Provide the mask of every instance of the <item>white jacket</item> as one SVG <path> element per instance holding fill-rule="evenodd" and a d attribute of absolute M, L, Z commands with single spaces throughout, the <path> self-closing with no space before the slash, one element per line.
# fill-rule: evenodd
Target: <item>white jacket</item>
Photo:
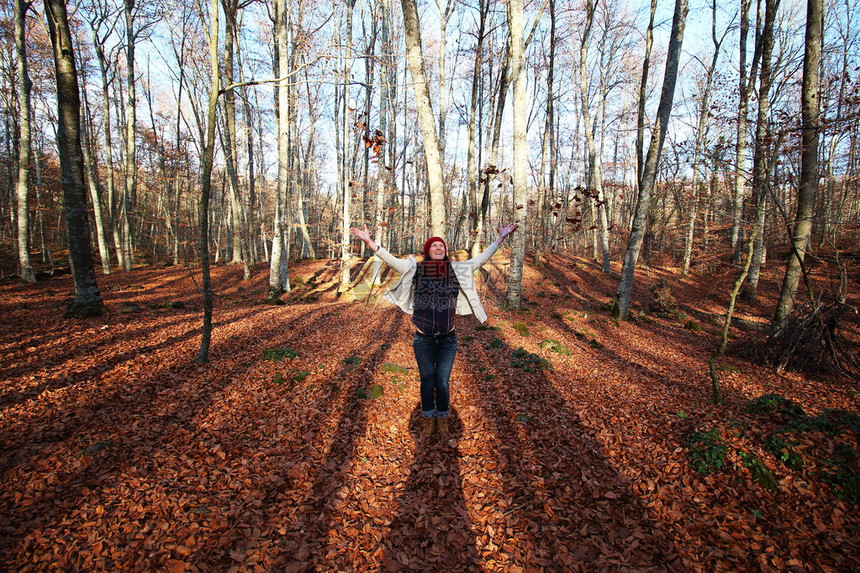
<path fill-rule="evenodd" d="M 463 315 L 474 314 L 481 324 L 486 321 L 487 316 L 482 306 L 475 286 L 474 273 L 486 263 L 497 251 L 498 247 L 494 242 L 475 258 L 462 262 L 452 262 L 451 264 L 460 285 L 460 291 L 457 299 L 456 314 Z M 417 266 L 417 260 L 411 255 L 406 259 L 401 259 L 393 256 L 385 249 L 380 247 L 375 254 L 402 276 L 383 296 L 384 299 L 396 305 L 408 314 L 413 314 L 414 296 L 413 281 Z"/>

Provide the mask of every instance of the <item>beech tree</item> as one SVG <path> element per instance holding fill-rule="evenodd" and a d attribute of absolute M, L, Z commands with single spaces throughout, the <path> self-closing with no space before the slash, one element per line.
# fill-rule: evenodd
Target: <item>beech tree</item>
<path fill-rule="evenodd" d="M 19 90 L 19 133 L 17 183 L 16 182 L 18 262 L 20 279 L 25 282 L 35 283 L 36 279 L 30 260 L 29 200 L 30 196 L 31 132 L 31 110 L 30 99 L 32 88 L 32 82 L 29 75 L 27 62 L 26 23 L 26 15 L 32 3 L 24 0 L 14 0 L 15 10 L 15 36 Z"/>
<path fill-rule="evenodd" d="M 756 123 L 752 186 L 753 190 L 753 202 L 756 206 L 767 201 L 769 187 L 771 183 L 771 160 L 779 146 L 774 144 L 769 124 L 771 88 L 773 81 L 773 64 L 772 59 L 774 44 L 774 30 L 780 0 L 765 0 L 765 15 L 759 39 L 761 46 L 760 50 L 761 54 L 758 91 L 758 106 Z M 760 231 L 754 238 L 753 253 L 748 275 L 748 281 L 744 286 L 741 294 L 748 301 L 755 301 L 762 262 L 764 257 L 764 246 L 765 208 L 755 210 L 757 219 L 753 223 Z"/>
<path fill-rule="evenodd" d="M 685 236 L 685 247 L 682 265 L 682 274 L 688 274 L 692 257 L 694 233 L 699 210 L 699 190 L 701 174 L 701 161 L 708 129 L 712 115 L 711 104 L 714 77 L 716 72 L 722 44 L 728 32 L 728 27 L 718 38 L 717 29 L 717 5 L 716 0 L 712 0 L 711 9 L 712 18 L 711 27 L 711 40 L 713 47 L 713 52 L 711 60 L 705 68 L 704 85 L 701 86 L 701 91 L 692 162 L 691 203 Z"/>
<path fill-rule="evenodd" d="M 818 160 L 820 123 L 819 80 L 823 10 L 823 0 L 807 0 L 807 8 L 802 88 L 801 125 L 801 167 L 795 224 L 791 239 L 791 246 L 779 299 L 772 322 L 777 327 L 788 315 L 792 310 L 812 229 L 815 201 L 819 181 Z"/>
<path fill-rule="evenodd" d="M 652 131 L 651 141 L 642 168 L 638 184 L 638 195 L 634 212 L 634 218 L 621 273 L 621 278 L 617 287 L 615 315 L 624 320 L 628 319 L 635 270 L 647 226 L 647 214 L 652 192 L 656 182 L 659 159 L 661 154 L 673 101 L 686 18 L 689 9 L 687 0 L 676 0 L 663 84 L 657 115 L 657 121 Z"/>
<path fill-rule="evenodd" d="M 200 346 L 197 357 L 197 363 L 207 363 L 212 331 L 213 293 L 211 285 L 209 251 L 209 205 L 211 193 L 211 179 L 214 161 L 216 116 L 220 85 L 220 76 L 218 50 L 219 26 L 219 0 L 211 0 L 210 12 L 209 48 L 211 83 L 206 116 L 206 127 L 201 178 L 201 194 L 199 216 L 201 261 L 203 290 L 203 326 Z"/>
<path fill-rule="evenodd" d="M 444 191 L 442 159 L 436 125 L 431 103 L 428 80 L 426 76 L 421 35 L 421 27 L 415 0 L 401 0 L 407 51 L 407 62 L 415 95 L 417 112 L 422 135 L 430 198 L 430 235 L 446 238 L 446 228 L 445 197 Z"/>
<path fill-rule="evenodd" d="M 526 154 L 526 77 L 524 44 L 523 0 L 508 0 L 508 22 L 510 33 L 511 67 L 513 82 L 513 148 L 514 152 L 513 221 L 519 225 L 512 238 L 510 270 L 508 278 L 505 305 L 509 308 L 520 308 L 525 250 L 525 223 L 527 216 L 527 171 L 528 166 Z"/>
<path fill-rule="evenodd" d="M 62 183 L 66 217 L 69 260 L 75 287 L 75 299 L 65 315 L 83 317 L 101 314 L 103 307 L 95 276 L 89 239 L 81 134 L 80 96 L 74 49 L 64 0 L 46 0 L 44 4 L 46 19 L 53 50 L 57 89 L 57 140 L 62 173 Z"/>

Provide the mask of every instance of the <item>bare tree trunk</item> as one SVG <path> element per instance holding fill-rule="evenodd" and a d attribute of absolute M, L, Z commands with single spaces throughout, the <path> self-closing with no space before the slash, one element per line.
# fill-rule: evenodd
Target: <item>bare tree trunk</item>
<path fill-rule="evenodd" d="M 125 252 L 122 246 L 121 231 L 121 208 L 117 204 L 117 194 L 113 153 L 110 95 L 107 58 L 104 49 L 105 38 L 99 37 L 99 27 L 108 16 L 100 15 L 91 21 L 93 44 L 99 65 L 103 102 L 102 125 L 104 136 L 104 148 L 107 176 L 107 187 L 105 191 L 115 252 L 118 264 L 121 269 L 127 269 L 130 264 L 125 262 Z"/>
<path fill-rule="evenodd" d="M 510 33 L 511 67 L 513 82 L 513 129 L 514 183 L 513 188 L 514 222 L 521 226 L 514 232 L 512 239 L 511 257 L 505 304 L 508 308 L 519 309 L 521 304 L 522 278 L 525 253 L 525 224 L 527 217 L 527 177 L 526 106 L 526 78 L 524 46 L 523 0 L 508 0 L 508 21 Z"/>
<path fill-rule="evenodd" d="M 691 261 L 695 227 L 696 220 L 698 216 L 699 200 L 700 168 L 702 149 L 707 133 L 711 116 L 710 103 L 714 75 L 720 52 L 722 42 L 725 37 L 725 32 L 722 38 L 718 39 L 716 29 L 717 8 L 716 0 L 712 0 L 712 22 L 711 35 L 714 51 L 710 64 L 706 70 L 705 86 L 702 92 L 698 121 L 695 139 L 692 166 L 691 205 L 685 240 L 685 248 L 682 266 L 682 274 L 686 276 L 689 272 Z"/>
<path fill-rule="evenodd" d="M 18 166 L 16 190 L 17 208 L 17 236 L 19 276 L 22 281 L 35 284 L 36 280 L 30 259 L 29 201 L 30 193 L 31 135 L 31 107 L 30 103 L 32 84 L 28 71 L 26 41 L 26 14 L 32 4 L 24 0 L 14 0 L 15 22 L 15 40 L 17 56 L 17 68 L 19 88 L 19 133 Z"/>
<path fill-rule="evenodd" d="M 90 118 L 89 107 L 87 103 L 86 83 L 82 82 L 81 86 L 83 97 L 83 110 L 84 116 L 82 120 L 82 150 L 87 182 L 92 202 L 94 220 L 96 227 L 96 235 L 103 274 L 110 274 L 110 255 L 105 234 L 103 218 L 103 213 L 100 196 L 100 186 L 94 157 L 90 150 L 92 146 L 90 135 Z"/>
<path fill-rule="evenodd" d="M 802 88 L 801 96 L 802 138 L 800 184 L 797 202 L 797 213 L 794 231 L 791 238 L 791 250 L 786 266 L 786 270 L 778 304 L 775 311 L 773 325 L 778 326 L 792 310 L 802 268 L 812 229 L 815 200 L 818 187 L 818 152 L 820 127 L 819 78 L 823 9 L 823 0 L 807 0 L 807 13 Z"/>
<path fill-rule="evenodd" d="M 424 58 L 421 40 L 420 24 L 415 0 L 401 0 L 407 48 L 407 61 L 412 79 L 416 100 L 416 106 L 424 144 L 424 155 L 426 164 L 430 198 L 430 231 L 433 236 L 445 237 L 446 221 L 442 160 L 434 115 L 430 98 L 429 87 L 424 68 Z"/>
<path fill-rule="evenodd" d="M 381 36 L 380 49 L 382 53 L 381 60 L 379 104 L 379 132 L 387 138 L 386 143 L 378 154 L 377 159 L 377 177 L 376 202 L 373 221 L 375 242 L 379 245 L 386 244 L 386 229 L 391 228 L 385 220 L 385 214 L 384 209 L 389 188 L 388 182 L 392 176 L 388 174 L 393 170 L 393 165 L 386 160 L 386 155 L 391 156 L 389 151 L 395 144 L 394 139 L 390 136 L 391 126 L 394 122 L 393 114 L 392 85 L 393 72 L 391 68 L 396 65 L 392 57 L 392 49 L 390 37 L 390 5 L 389 0 L 380 0 L 379 4 L 380 32 Z M 379 280 L 382 261 L 377 257 L 373 257 L 371 281 Z"/>
<path fill-rule="evenodd" d="M 645 107 L 647 99 L 647 84 L 650 71 L 650 64 L 653 41 L 653 33 L 655 16 L 657 4 L 657 0 L 651 0 L 649 22 L 646 33 L 646 37 L 645 52 L 643 60 L 642 75 L 640 82 L 639 93 L 637 105 L 637 126 L 636 149 L 636 159 L 637 163 L 636 180 L 637 187 L 641 181 L 644 165 L 644 142 L 645 120 Z"/>
<path fill-rule="evenodd" d="M 659 159 L 661 153 L 672 106 L 688 6 L 687 0 L 676 0 L 662 91 L 657 113 L 657 122 L 653 129 L 651 141 L 642 170 L 632 228 L 622 268 L 621 277 L 617 290 L 617 317 L 625 320 L 629 319 L 629 312 L 635 269 L 647 228 L 647 213 L 657 176 Z"/>
<path fill-rule="evenodd" d="M 124 173 L 123 203 L 121 209 L 122 233 L 122 248 L 124 252 L 123 271 L 130 271 L 132 267 L 133 242 L 131 220 L 131 209 L 136 193 L 136 104 L 135 65 L 135 29 L 134 12 L 136 0 L 124 0 L 126 27 L 126 80 L 127 90 Z"/>
<path fill-rule="evenodd" d="M 746 65 L 747 51 L 747 40 L 749 28 L 749 15 L 751 0 L 741 0 L 740 26 L 739 87 L 739 108 L 737 118 L 735 154 L 735 162 L 732 227 L 732 260 L 736 265 L 740 262 L 743 237 L 743 200 L 744 192 L 748 178 L 746 172 L 747 140 L 748 111 L 749 101 L 755 82 L 748 82 Z M 749 77 L 755 77 L 758 58 L 756 57 Z M 756 42 L 756 53 L 760 44 Z"/>
<path fill-rule="evenodd" d="M 746 260 L 730 294 L 729 302 L 720 335 L 720 343 L 709 359 L 709 372 L 712 384 L 712 399 L 715 404 L 722 404 L 722 397 L 719 382 L 719 376 L 717 362 L 722 356 L 727 346 L 729 331 L 738 295 L 748 274 L 753 257 L 753 247 L 755 237 L 760 234 L 761 230 L 757 223 L 760 219 L 757 212 L 754 217 L 754 222 L 751 234 L 751 239 L 748 245 Z M 757 211 L 765 209 L 761 202 L 756 208 Z"/>
<path fill-rule="evenodd" d="M 62 174 L 62 182 L 66 216 L 69 259 L 75 286 L 75 299 L 71 308 L 67 310 L 66 316 L 84 317 L 101 314 L 103 305 L 96 282 L 89 239 L 83 162 L 80 132 L 81 121 L 80 111 L 81 107 L 73 45 L 64 0 L 47 0 L 43 3 L 53 49 L 57 88 L 58 124 L 57 135 Z"/>
<path fill-rule="evenodd" d="M 231 238 L 230 245 L 230 262 L 240 264 L 243 260 L 243 248 L 241 202 L 241 193 L 237 169 L 238 156 L 237 149 L 235 92 L 231 89 L 225 92 L 223 113 L 226 127 L 224 150 L 226 170 L 229 178 Z M 234 84 L 234 56 L 238 49 L 236 29 L 237 25 L 238 5 L 237 0 L 222 0 L 225 19 L 224 68 L 224 84 L 228 86 Z"/>
<path fill-rule="evenodd" d="M 549 56 L 547 74 L 547 91 L 546 114 L 544 125 L 544 132 L 542 140 L 540 185 L 544 186 L 542 191 L 543 217 L 540 232 L 543 241 L 539 241 L 536 250 L 554 248 L 555 240 L 554 231 L 552 227 L 552 213 L 559 214 L 555 206 L 555 177 L 557 165 L 556 159 L 557 149 L 556 145 L 555 112 L 555 60 L 557 36 L 556 31 L 556 19 L 555 0 L 549 0 L 550 20 Z"/>
<path fill-rule="evenodd" d="M 211 285 L 209 253 L 209 206 L 211 190 L 211 180 L 214 158 L 216 116 L 220 77 L 218 51 L 219 21 L 219 9 L 218 0 L 211 0 L 209 44 L 211 84 L 207 110 L 206 137 L 204 144 L 203 171 L 201 175 L 201 201 L 199 215 L 201 261 L 204 301 L 203 328 L 197 363 L 208 363 L 208 354 L 211 340 L 212 326 L 213 296 Z"/>
<path fill-rule="evenodd" d="M 479 19 L 472 80 L 468 130 L 468 154 L 467 163 L 470 212 L 469 217 L 470 231 L 469 240 L 471 244 L 471 256 L 476 257 L 481 250 L 480 224 L 481 220 L 477 195 L 479 177 L 476 147 L 475 143 L 478 109 L 478 95 L 481 78 L 481 72 L 483 64 L 483 45 L 486 32 L 486 23 L 489 10 L 489 0 L 480 0 L 478 8 L 479 12 Z"/>
<path fill-rule="evenodd" d="M 602 160 L 597 151 L 594 139 L 594 132 L 590 110 L 590 100 L 588 90 L 588 74 L 587 69 L 588 45 L 597 3 L 592 0 L 586 0 L 586 19 L 580 46 L 580 64 L 579 68 L 580 82 L 581 107 L 584 125 L 584 130 L 587 149 L 586 167 L 588 194 L 593 198 L 594 220 L 599 232 L 595 237 L 599 237 L 602 256 L 602 272 L 606 273 L 610 272 L 610 259 L 606 211 L 602 208 Z"/>
<path fill-rule="evenodd" d="M 286 189 L 288 157 L 288 118 L 288 95 L 285 81 L 275 85 L 275 112 L 278 129 L 277 143 L 278 151 L 278 180 L 276 186 L 275 208 L 267 300 L 274 303 L 279 303 L 279 298 L 288 288 L 287 279 L 282 274 L 286 257 L 284 222 L 286 215 Z M 286 0 L 275 0 L 275 34 L 274 69 L 275 77 L 285 76 L 288 60 L 287 13 Z"/>
<path fill-rule="evenodd" d="M 259 262 L 256 237 L 257 222 L 256 199 L 256 183 L 253 116 L 250 99 L 247 87 L 243 87 L 241 100 L 243 105 L 243 111 L 245 119 L 245 134 L 247 150 L 247 166 L 248 194 L 245 206 L 244 231 L 246 252 L 247 256 L 246 264 Z M 244 76 L 240 76 L 240 80 L 244 82 Z M 240 75 L 242 69 L 240 65 Z"/>
<path fill-rule="evenodd" d="M 774 29 L 779 0 L 765 0 L 765 16 L 761 36 L 761 56 L 758 97 L 759 104 L 757 113 L 756 136 L 753 171 L 753 200 L 756 205 L 767 200 L 767 193 L 770 183 L 769 155 L 777 152 L 778 146 L 774 146 L 770 141 L 770 130 L 768 124 L 768 119 L 770 108 L 770 90 L 772 83 L 772 64 L 771 60 L 774 42 Z M 760 272 L 764 257 L 764 247 L 763 240 L 765 217 L 765 209 L 756 209 L 758 220 L 754 222 L 761 230 L 754 243 L 753 256 L 749 272 L 748 281 L 741 294 L 748 301 L 755 301 Z"/>
<path fill-rule="evenodd" d="M 339 292 L 346 291 L 350 282 L 350 272 L 349 263 L 351 256 L 350 248 L 351 234 L 349 230 L 351 225 L 351 216 L 350 212 L 353 183 L 351 169 L 351 133 L 350 94 L 352 54 L 353 13 L 356 0 L 344 0 L 347 7 L 346 16 L 346 34 L 343 77 L 342 116 L 342 143 L 343 148 L 342 167 L 342 214 L 341 241 L 341 277 L 339 287 Z"/>
<path fill-rule="evenodd" d="M 445 164 L 446 138 L 446 126 L 448 107 L 447 70 L 446 64 L 447 48 L 447 29 L 448 23 L 456 7 L 457 3 L 453 0 L 444 0 L 445 4 L 442 4 L 443 0 L 434 0 L 439 11 L 439 43 L 438 65 L 439 81 L 439 101 L 438 122 L 439 144 L 440 155 L 442 163 Z"/>

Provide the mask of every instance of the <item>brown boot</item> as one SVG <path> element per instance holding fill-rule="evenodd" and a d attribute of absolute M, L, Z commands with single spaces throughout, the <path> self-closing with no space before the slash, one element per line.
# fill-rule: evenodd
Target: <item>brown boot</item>
<path fill-rule="evenodd" d="M 449 437 L 448 418 L 438 418 L 438 426 L 440 434 L 444 437 Z"/>
<path fill-rule="evenodd" d="M 430 417 L 424 417 L 423 420 L 422 433 L 422 437 L 428 437 L 432 435 L 434 430 L 434 418 Z"/>

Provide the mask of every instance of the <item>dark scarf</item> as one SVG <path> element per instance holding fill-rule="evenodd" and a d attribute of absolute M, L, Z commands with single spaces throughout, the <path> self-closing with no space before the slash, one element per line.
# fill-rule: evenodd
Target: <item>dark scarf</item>
<path fill-rule="evenodd" d="M 414 280 L 415 287 L 419 280 L 425 279 L 430 280 L 441 280 L 447 284 L 459 289 L 459 282 L 454 271 L 450 260 L 447 256 L 442 260 L 425 260 L 417 264 Z"/>

